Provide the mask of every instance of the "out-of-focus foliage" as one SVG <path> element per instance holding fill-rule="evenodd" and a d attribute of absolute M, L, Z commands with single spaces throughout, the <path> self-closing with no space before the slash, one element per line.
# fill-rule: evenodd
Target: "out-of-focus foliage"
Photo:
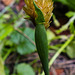
<path fill-rule="evenodd" d="M 72 42 L 67 46 L 66 51 L 69 57 L 71 58 L 75 58 L 75 41 Z"/>
<path fill-rule="evenodd" d="M 75 0 L 53 0 L 56 2 L 60 2 L 66 5 L 73 10 L 75 10 L 74 6 L 75 8 Z"/>
<path fill-rule="evenodd" d="M 30 54 L 34 52 L 36 52 L 35 41 L 34 36 L 35 30 L 29 27 L 26 27 L 26 24 L 27 22 L 29 26 L 32 23 L 29 21 L 27 21 L 24 19 L 25 15 L 22 10 L 18 12 L 16 9 L 17 8 L 12 8 L 14 5 L 12 7 L 10 6 L 5 7 L 1 12 L 0 10 L 0 75 L 11 75 L 9 74 L 10 72 L 8 66 L 5 66 L 4 65 L 5 60 L 8 58 L 9 55 L 9 58 L 12 53 L 16 53 L 19 54 L 17 58 L 17 59 L 21 60 L 18 58 L 21 57 L 22 55 L 26 56 L 24 55 Z M 56 35 L 53 33 L 59 34 L 68 29 L 70 32 L 69 36 L 72 34 L 74 34 L 75 36 L 75 0 L 54 0 L 54 2 L 60 2 L 64 5 L 65 5 L 69 8 L 71 9 L 68 9 L 68 12 L 66 12 L 65 16 L 68 17 L 68 20 L 66 24 L 62 25 L 62 27 L 57 30 L 54 31 L 56 32 L 52 32 L 49 28 L 47 31 L 48 45 L 50 53 L 51 52 L 55 52 L 59 50 L 69 37 L 67 36 L 65 35 Z M 14 65 L 14 68 L 17 68 L 13 70 L 16 71 L 12 73 L 12 75 L 26 75 L 26 73 L 30 75 L 35 75 L 34 71 L 33 70 L 29 64 L 25 64 L 23 63 L 21 64 L 17 63 L 19 64 L 15 67 Z M 74 38 L 72 42 L 71 40 L 71 42 L 62 52 L 66 53 L 69 57 L 73 59 L 74 57 L 75 59 L 75 40 Z M 59 27 L 61 23 L 60 24 L 58 19 L 57 21 L 57 17 L 54 13 L 53 17 L 54 23 L 56 26 L 57 27 Z M 53 44 L 52 42 L 58 40 L 64 40 L 64 42 L 58 43 L 59 42 Z M 33 64 L 36 60 L 35 58 L 32 63 Z M 4 67 L 5 67 L 5 73 L 4 71 Z M 19 0 L 16 1 L 19 2 Z M 17 60 L 14 61 L 17 62 Z M 16 73 L 17 71 L 17 74 Z"/>
<path fill-rule="evenodd" d="M 8 68 L 5 66 L 4 70 L 5 68 L 5 75 L 9 75 L 10 72 Z"/>
<path fill-rule="evenodd" d="M 71 17 L 75 15 L 75 12 L 71 11 L 70 10 L 67 14 L 66 12 L 66 16 L 70 18 Z"/>
<path fill-rule="evenodd" d="M 54 33 L 52 31 L 48 30 L 47 29 L 47 34 L 48 44 L 50 44 L 51 40 L 56 37 Z"/>
<path fill-rule="evenodd" d="M 3 61 L 1 57 L 1 54 L 0 56 L 0 75 L 5 75 L 4 69 L 4 65 Z"/>
<path fill-rule="evenodd" d="M 3 43 L 1 44 L 0 42 L 0 75 L 5 75 L 4 68 L 4 64 L 3 60 L 1 56 L 1 51 L 3 47 Z"/>
<path fill-rule="evenodd" d="M 34 33 L 35 31 L 33 29 L 29 28 L 25 28 L 25 22 L 24 24 L 25 21 L 22 16 L 22 14 L 18 13 L 17 15 L 16 12 L 15 12 L 8 6 L 1 12 L 0 13 L 0 42 L 3 43 L 4 43 L 4 45 L 2 51 L 3 52 L 0 52 L 2 55 L 3 59 L 1 58 L 1 54 L 0 57 L 0 67 L 3 67 L 1 68 L 0 69 L 0 75 L 5 75 L 6 72 L 6 75 L 9 75 L 9 69 L 5 67 L 5 72 L 3 72 L 4 70 L 3 60 L 5 61 L 10 54 L 10 53 L 15 52 L 20 53 L 18 54 L 23 55 L 31 53 L 35 51 L 35 45 L 33 44 L 34 40 Z M 22 33 L 26 35 L 26 37 L 19 32 L 15 30 L 15 28 L 19 28 L 19 26 L 23 27 L 18 30 L 22 31 Z M 8 13 L 4 13 L 7 11 L 8 11 Z M 1 46 L 0 44 L 0 50 L 1 48 L 2 44 Z M 32 74 L 32 69 L 31 72 Z"/>
<path fill-rule="evenodd" d="M 74 27 L 75 14 L 75 12 L 71 12 L 71 11 L 65 14 L 65 15 L 70 18 L 69 21 L 58 30 L 56 30 L 57 35 L 58 34 L 68 29 L 69 26 L 72 26 L 72 22 Z M 71 30 L 72 30 L 72 29 L 71 28 Z"/>
<path fill-rule="evenodd" d="M 0 33 L 1 31 L 0 36 L 0 40 L 3 40 L 6 36 L 7 38 L 7 34 L 8 35 L 13 31 L 13 27 L 10 25 L 6 24 L 2 24 L 1 26 L 0 24 Z"/>
<path fill-rule="evenodd" d="M 28 54 L 34 52 L 35 50 L 35 45 L 31 42 L 25 37 L 23 35 L 16 31 L 13 31 L 12 36 L 11 34 L 11 39 L 10 40 L 15 44 L 17 52 L 22 55 Z M 25 34 L 34 42 L 34 30 L 33 30 L 30 28 L 22 28 L 21 31 Z"/>
<path fill-rule="evenodd" d="M 17 69 L 17 74 L 20 75 L 35 75 L 35 74 L 31 66 L 27 64 L 23 63 L 22 63 L 18 65 L 17 64 L 16 71 Z"/>

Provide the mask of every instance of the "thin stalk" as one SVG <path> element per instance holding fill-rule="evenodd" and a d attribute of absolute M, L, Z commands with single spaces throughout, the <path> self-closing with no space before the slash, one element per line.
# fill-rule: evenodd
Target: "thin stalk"
<path fill-rule="evenodd" d="M 4 63 L 2 59 L 2 58 L 0 53 L 0 75 L 5 75 L 4 68 Z"/>
<path fill-rule="evenodd" d="M 50 61 L 49 64 L 49 69 L 53 63 L 60 54 L 68 45 L 73 39 L 74 38 L 74 34 L 72 34 L 69 39 L 64 43 L 66 44 L 63 44 L 63 45 L 56 53 Z"/>
<path fill-rule="evenodd" d="M 3 56 L 3 61 L 5 61 L 9 55 L 12 51 L 13 50 L 8 50 L 8 51 L 4 57 Z"/>
<path fill-rule="evenodd" d="M 15 30 L 21 34 L 26 38 L 35 46 L 35 42 L 27 36 L 27 35 L 17 28 L 14 28 Z"/>

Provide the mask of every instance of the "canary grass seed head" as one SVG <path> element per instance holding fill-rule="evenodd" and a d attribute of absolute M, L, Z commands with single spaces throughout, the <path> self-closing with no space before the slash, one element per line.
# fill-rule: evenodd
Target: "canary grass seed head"
<path fill-rule="evenodd" d="M 53 4 L 52 0 L 34 0 L 36 4 L 40 9 L 42 12 L 44 16 L 45 22 L 44 24 L 46 29 L 47 28 L 49 27 L 49 23 L 51 22 L 49 22 L 52 15 L 53 8 Z M 32 18 L 34 18 L 34 19 L 38 16 L 35 11 L 35 6 L 34 8 L 33 0 L 23 0 L 25 1 L 25 5 L 24 10 L 26 13 L 27 14 Z"/>

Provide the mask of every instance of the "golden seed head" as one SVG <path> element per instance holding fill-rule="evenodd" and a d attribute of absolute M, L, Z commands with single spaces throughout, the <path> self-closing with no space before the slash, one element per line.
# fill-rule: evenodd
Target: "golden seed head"
<path fill-rule="evenodd" d="M 52 0 L 34 0 L 36 4 L 41 10 L 43 14 L 45 19 L 45 24 L 44 22 L 45 28 L 48 28 L 49 26 L 50 21 L 49 23 L 49 21 L 52 15 L 53 8 L 53 4 Z M 24 0 L 26 5 L 25 4 L 24 10 L 30 17 L 35 18 L 37 17 L 37 13 L 36 15 L 35 10 L 33 3 L 33 0 Z"/>

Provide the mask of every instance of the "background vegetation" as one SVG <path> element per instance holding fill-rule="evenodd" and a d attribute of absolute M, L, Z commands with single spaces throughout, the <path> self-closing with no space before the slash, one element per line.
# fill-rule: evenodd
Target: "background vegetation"
<path fill-rule="evenodd" d="M 27 16 L 24 12 L 22 8 L 24 5 L 24 1 L 22 0 L 9 0 L 6 2 L 5 0 L 1 0 L 0 3 L 0 75 L 38 75 L 43 72 L 42 71 L 42 70 L 39 58 L 36 50 L 35 43 L 34 35 L 35 31 L 35 28 L 31 21 L 29 20 L 24 19 L 25 16 Z M 57 73 L 53 75 L 61 75 L 59 74 L 63 73 L 63 75 L 71 75 L 75 74 L 75 36 L 74 38 L 75 34 L 75 1 L 73 0 L 53 0 L 54 2 L 54 8 L 53 15 L 51 21 L 52 21 L 49 28 L 48 27 L 47 34 L 49 50 L 49 65 L 53 65 L 52 64 L 55 66 L 52 66 L 50 70 L 50 74 Z M 50 57 L 51 57 L 54 56 L 51 60 L 50 62 Z M 67 70 L 68 72 L 68 73 L 66 72 Z M 55 62 L 53 61 L 55 60 Z M 57 69 L 56 67 L 57 65 Z M 54 62 L 54 65 L 53 63 Z"/>

